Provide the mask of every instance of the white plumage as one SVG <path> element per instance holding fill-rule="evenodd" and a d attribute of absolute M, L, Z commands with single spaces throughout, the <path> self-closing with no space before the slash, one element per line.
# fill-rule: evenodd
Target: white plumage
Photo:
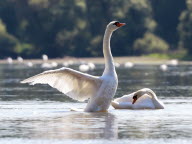
<path fill-rule="evenodd" d="M 166 64 L 162 64 L 161 66 L 160 64 L 160 70 L 165 71 L 169 70 L 168 69 L 167 65 Z"/>
<path fill-rule="evenodd" d="M 141 89 L 128 95 L 125 95 L 112 101 L 112 106 L 116 109 L 164 109 L 164 104 L 160 101 L 158 99 L 156 95 L 151 89 L 147 88 L 142 88 L 144 89 Z M 135 104 L 134 102 L 134 96 L 136 96 Z"/>
<path fill-rule="evenodd" d="M 131 62 L 126 62 L 124 65 L 125 68 L 131 68 L 135 65 Z"/>
<path fill-rule="evenodd" d="M 13 63 L 13 59 L 10 57 L 8 57 L 7 60 L 8 63 L 11 64 Z"/>
<path fill-rule="evenodd" d="M 33 63 L 32 62 L 28 62 L 25 64 L 29 67 L 33 67 Z"/>
<path fill-rule="evenodd" d="M 103 41 L 103 51 L 105 59 L 105 69 L 102 76 L 98 77 L 83 73 L 80 72 L 69 68 L 65 68 L 65 67 L 59 69 L 46 71 L 37 75 L 22 81 L 21 83 L 40 84 L 48 84 L 53 87 L 57 89 L 65 94 L 70 97 L 77 100 L 82 101 L 86 100 L 86 99 L 90 98 L 88 103 L 84 111 L 88 112 L 105 111 L 109 108 L 112 99 L 116 91 L 118 82 L 117 76 L 113 62 L 113 59 L 110 48 L 110 39 L 113 32 L 114 31 L 125 24 L 113 21 L 107 25 Z"/>
<path fill-rule="evenodd" d="M 168 64 L 173 66 L 177 66 L 178 64 L 178 60 L 177 59 L 173 59 L 169 61 Z"/>
<path fill-rule="evenodd" d="M 89 71 L 90 68 L 89 67 L 87 64 L 82 64 L 79 66 L 79 70 L 83 72 L 85 72 Z"/>
<path fill-rule="evenodd" d="M 45 54 L 43 54 L 42 57 L 43 61 L 48 61 L 48 56 Z"/>
<path fill-rule="evenodd" d="M 18 58 L 17 56 L 17 59 L 19 63 L 23 63 L 23 58 L 19 56 Z"/>
<path fill-rule="evenodd" d="M 94 70 L 95 68 L 95 64 L 91 62 L 89 62 L 88 65 L 90 69 L 90 70 Z"/>
<path fill-rule="evenodd" d="M 120 63 L 116 63 L 118 62 L 114 63 L 115 67 L 118 67 L 116 68 L 120 67 Z"/>
<path fill-rule="evenodd" d="M 101 85 L 101 80 L 97 77 L 86 74 L 81 73 L 77 71 L 73 70 L 69 68 L 64 68 L 64 67 L 59 69 L 53 70 L 49 70 L 32 77 L 25 80 L 20 83 L 30 83 L 31 85 L 38 84 L 47 84 L 57 89 L 61 92 L 72 98 L 76 100 L 83 101 L 91 97 Z"/>

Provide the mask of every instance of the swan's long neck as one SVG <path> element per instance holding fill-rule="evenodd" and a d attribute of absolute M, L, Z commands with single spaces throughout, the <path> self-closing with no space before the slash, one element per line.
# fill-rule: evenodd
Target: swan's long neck
<path fill-rule="evenodd" d="M 153 103 L 155 107 L 155 108 L 160 109 L 164 109 L 164 104 L 158 100 L 157 96 L 156 95 L 153 91 L 150 90 L 149 93 L 151 93 Z"/>
<path fill-rule="evenodd" d="M 148 89 L 148 94 L 151 95 L 152 99 L 157 100 L 157 96 L 156 95 L 153 91 L 149 90 Z"/>
<path fill-rule="evenodd" d="M 113 62 L 113 57 L 111 53 L 110 42 L 111 36 L 113 32 L 113 31 L 107 28 L 105 31 L 103 42 L 103 50 L 105 61 L 105 67 L 104 74 L 112 72 L 116 71 L 115 70 L 115 68 Z"/>

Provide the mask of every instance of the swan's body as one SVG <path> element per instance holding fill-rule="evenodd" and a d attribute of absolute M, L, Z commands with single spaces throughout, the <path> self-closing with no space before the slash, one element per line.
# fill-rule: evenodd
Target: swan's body
<path fill-rule="evenodd" d="M 12 64 L 13 63 L 13 59 L 10 57 L 8 57 L 7 60 L 8 64 Z"/>
<path fill-rule="evenodd" d="M 160 64 L 160 70 L 165 71 L 169 70 L 168 69 L 167 65 L 166 64 L 162 64 L 161 66 Z"/>
<path fill-rule="evenodd" d="M 25 83 L 38 84 L 36 83 L 44 84 L 48 84 L 62 92 L 68 96 L 74 99 L 81 101 L 83 101 L 89 98 L 88 104 L 84 110 L 84 111 L 89 112 L 106 111 L 109 107 L 112 99 L 116 91 L 118 83 L 118 80 L 114 65 L 110 47 L 110 42 L 111 36 L 113 32 L 114 31 L 125 24 L 117 22 L 112 22 L 107 25 L 103 41 L 103 51 L 105 59 L 105 69 L 102 76 L 100 77 L 94 76 L 74 70 L 69 68 L 64 67 L 59 69 L 46 71 L 23 81 L 20 83 Z"/>
<path fill-rule="evenodd" d="M 178 60 L 177 59 L 173 59 L 169 61 L 168 64 L 173 66 L 177 66 L 178 64 Z"/>
<path fill-rule="evenodd" d="M 57 62 L 53 62 L 49 63 L 45 62 L 41 64 L 41 68 L 46 68 L 44 69 L 48 68 L 46 69 L 57 67 L 58 65 L 58 63 Z"/>
<path fill-rule="evenodd" d="M 118 62 L 114 63 L 115 67 L 118 68 L 120 67 L 120 63 L 116 63 Z"/>
<path fill-rule="evenodd" d="M 66 67 L 70 66 L 74 64 L 74 62 L 70 60 L 71 61 L 67 61 L 63 62 L 63 66 Z"/>
<path fill-rule="evenodd" d="M 131 68 L 135 65 L 131 62 L 126 62 L 124 65 L 125 68 Z"/>
<path fill-rule="evenodd" d="M 27 62 L 26 66 L 27 65 L 29 67 L 33 67 L 33 63 L 31 62 Z"/>
<path fill-rule="evenodd" d="M 20 63 L 24 63 L 22 62 L 24 61 L 22 57 L 18 56 L 20 57 L 17 57 L 17 61 Z"/>
<path fill-rule="evenodd" d="M 116 99 L 111 103 L 114 108 L 117 109 L 164 109 L 164 104 L 160 101 L 158 100 L 156 95 L 151 89 L 147 88 L 142 88 L 144 89 L 139 90 L 128 95 L 125 95 L 121 97 Z M 136 98 L 135 100 L 133 99 Z"/>
<path fill-rule="evenodd" d="M 42 57 L 43 61 L 48 61 L 48 56 L 45 54 L 43 54 Z"/>
<path fill-rule="evenodd" d="M 53 61 L 54 62 L 51 62 L 52 67 L 57 67 L 58 65 L 58 63 Z"/>
<path fill-rule="evenodd" d="M 86 72 L 90 70 L 94 70 L 95 69 L 95 65 L 92 63 L 86 63 L 88 64 L 83 64 L 79 65 L 79 70 L 83 72 Z"/>
<path fill-rule="evenodd" d="M 86 72 L 90 70 L 90 67 L 86 64 L 82 64 L 79 66 L 79 70 L 83 72 Z"/>
<path fill-rule="evenodd" d="M 88 65 L 90 69 L 90 70 L 94 70 L 95 68 L 95 64 L 91 62 L 89 62 Z"/>

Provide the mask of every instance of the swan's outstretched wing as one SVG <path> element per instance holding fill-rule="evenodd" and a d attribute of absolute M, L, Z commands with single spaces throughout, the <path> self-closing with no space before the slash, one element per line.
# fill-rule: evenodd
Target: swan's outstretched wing
<path fill-rule="evenodd" d="M 81 101 L 83 101 L 95 95 L 95 94 L 99 89 L 101 85 L 102 81 L 99 77 L 89 75 L 89 74 L 82 73 L 72 69 L 63 67 L 63 68 L 58 69 L 54 70 L 49 70 L 29 78 L 22 81 L 20 82 L 23 83 L 29 83 L 33 85 L 36 84 L 47 84 L 57 89 L 61 92 L 74 99 Z"/>

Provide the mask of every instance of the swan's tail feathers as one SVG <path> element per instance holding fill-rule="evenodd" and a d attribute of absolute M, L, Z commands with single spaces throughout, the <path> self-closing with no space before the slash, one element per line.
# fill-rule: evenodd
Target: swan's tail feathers
<path fill-rule="evenodd" d="M 156 107 L 159 109 L 165 109 L 165 106 L 163 102 L 159 101 L 159 105 Z"/>

